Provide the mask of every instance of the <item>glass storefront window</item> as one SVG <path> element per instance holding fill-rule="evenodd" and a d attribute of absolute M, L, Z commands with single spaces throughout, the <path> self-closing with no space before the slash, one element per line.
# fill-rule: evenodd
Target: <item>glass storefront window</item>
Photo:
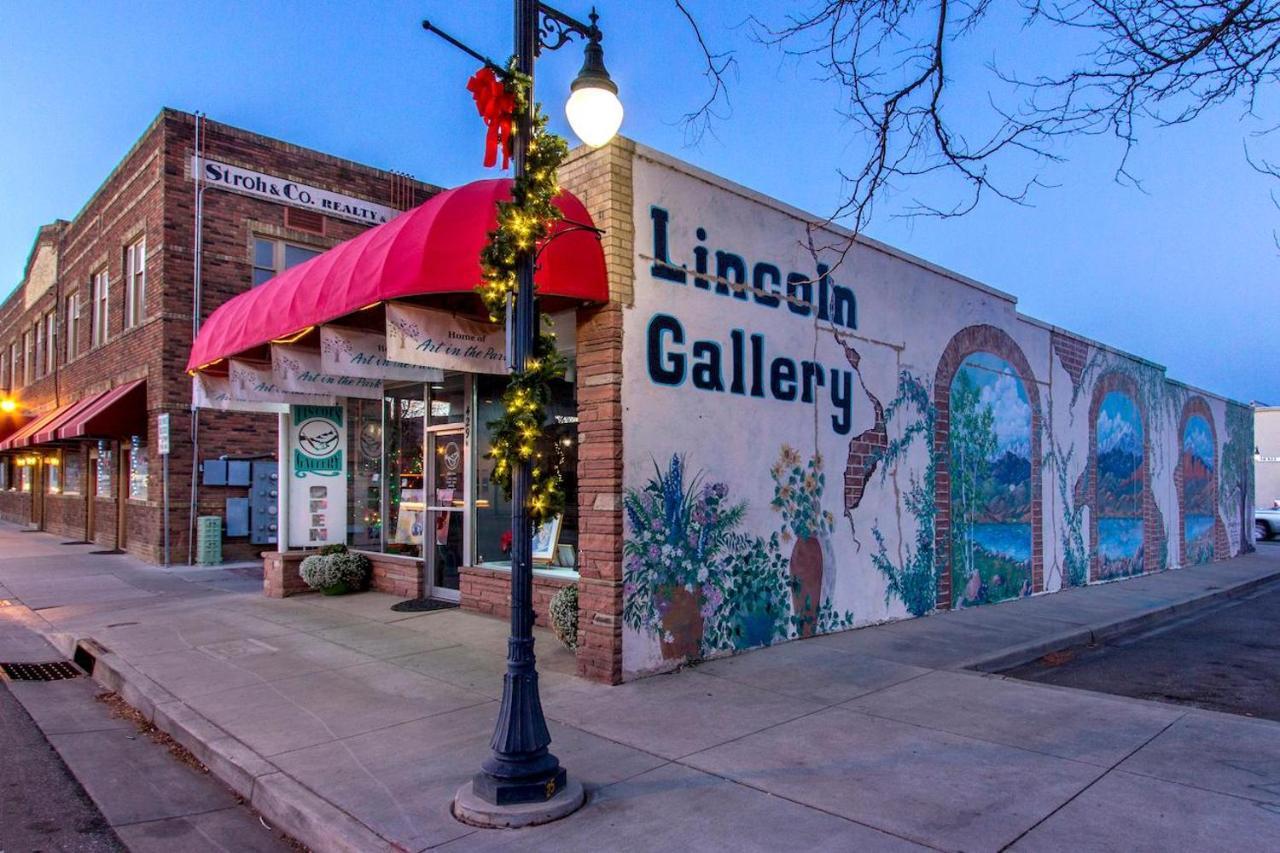
<path fill-rule="evenodd" d="M 349 433 L 348 536 L 348 543 L 352 548 L 377 551 L 381 549 L 382 533 L 381 501 L 382 491 L 382 423 L 383 403 L 377 400 L 349 399 L 347 403 Z"/>
<path fill-rule="evenodd" d="M 145 445 L 135 444 L 129 449 L 129 498 L 133 500 L 146 500 L 148 496 L 148 482 L 149 462 Z"/>
<path fill-rule="evenodd" d="M 22 492 L 31 492 L 32 468 L 30 465 L 24 465 L 19 468 L 19 487 Z"/>
<path fill-rule="evenodd" d="M 96 498 L 111 498 L 115 495 L 113 489 L 114 453 L 109 447 L 104 447 L 100 445 L 96 465 Z"/>
<path fill-rule="evenodd" d="M 384 465 L 383 469 L 384 487 L 382 504 L 385 508 L 383 550 L 390 553 L 421 557 L 425 508 L 423 455 L 426 417 L 425 386 L 420 383 L 387 383 L 385 388 L 383 430 Z"/>
<path fill-rule="evenodd" d="M 492 445 L 488 423 L 497 419 L 501 411 L 501 395 L 507 384 L 506 376 L 485 375 L 476 377 L 477 393 L 476 429 L 479 439 L 476 458 L 475 505 L 475 565 L 510 567 L 510 504 L 503 496 L 501 487 L 490 481 L 494 460 L 485 457 Z M 576 568 L 578 535 L 577 491 L 577 411 L 574 383 L 562 381 L 555 384 L 552 400 L 547 410 L 551 435 L 539 451 L 547 458 L 553 459 L 560 472 L 566 497 L 566 511 L 560 522 L 556 547 L 548 549 L 551 555 L 548 565 L 553 568 Z"/>
<path fill-rule="evenodd" d="M 458 372 L 447 372 L 442 383 L 433 383 L 430 388 L 430 426 L 437 426 L 445 424 L 462 424 L 466 411 L 466 375 Z"/>
<path fill-rule="evenodd" d="M 62 475 L 62 492 L 66 495 L 79 495 L 83 492 L 84 472 L 84 459 L 79 451 L 69 451 L 63 454 Z"/>
<path fill-rule="evenodd" d="M 45 463 L 47 493 L 54 495 L 60 494 L 62 490 L 61 485 L 61 467 L 59 455 L 52 455 L 47 457 Z"/>

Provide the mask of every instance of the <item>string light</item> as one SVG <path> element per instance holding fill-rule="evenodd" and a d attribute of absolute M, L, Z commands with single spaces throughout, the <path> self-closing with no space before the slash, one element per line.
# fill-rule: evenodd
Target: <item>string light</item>
<path fill-rule="evenodd" d="M 493 322 L 505 322 L 507 307 L 518 291 L 517 268 L 520 260 L 543 241 L 563 215 L 553 202 L 560 191 L 556 176 L 569 151 L 567 141 L 547 130 L 547 119 L 540 106 L 534 103 L 523 173 L 513 181 L 511 202 L 499 202 L 497 227 L 489 233 L 481 255 L 482 280 L 476 288 Z M 501 399 L 502 416 L 488 424 L 494 438 L 486 457 L 495 462 L 490 480 L 501 486 L 506 497 L 511 498 L 512 467 L 520 461 L 543 458 L 537 448 L 554 439 L 546 433 L 546 406 L 550 400 L 552 381 L 564 378 L 566 362 L 556 351 L 554 334 L 544 332 L 536 336 L 531 357 L 526 359 L 524 369 L 513 373 Z M 536 465 L 531 469 L 529 506 L 531 521 L 538 525 L 564 511 L 564 496 L 559 487 L 560 473 L 556 466 Z M 513 60 L 500 79 L 515 102 L 517 114 L 529 108 L 529 78 L 517 71 Z"/>

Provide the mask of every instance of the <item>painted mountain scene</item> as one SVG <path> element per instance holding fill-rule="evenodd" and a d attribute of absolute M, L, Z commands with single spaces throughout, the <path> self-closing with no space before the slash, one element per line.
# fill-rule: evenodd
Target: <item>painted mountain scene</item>
<path fill-rule="evenodd" d="M 1205 418 L 1197 414 L 1188 418 L 1182 438 L 1181 467 L 1183 472 L 1182 501 L 1184 541 L 1186 545 L 1186 562 L 1193 565 L 1210 561 L 1214 556 L 1213 529 L 1214 497 L 1214 446 L 1212 430 Z"/>
<path fill-rule="evenodd" d="M 959 607 L 998 601 L 1031 593 L 1032 540 L 1031 517 L 1031 409 L 1024 384 L 1009 362 L 989 353 L 977 353 L 965 358 L 950 387 L 950 472 L 952 607 Z"/>
<path fill-rule="evenodd" d="M 1105 579 L 1140 574 L 1143 569 L 1143 463 L 1144 441 L 1142 420 L 1133 399 L 1122 392 L 1109 392 L 1103 399 L 1096 423 L 1097 534 L 1098 576 Z"/>

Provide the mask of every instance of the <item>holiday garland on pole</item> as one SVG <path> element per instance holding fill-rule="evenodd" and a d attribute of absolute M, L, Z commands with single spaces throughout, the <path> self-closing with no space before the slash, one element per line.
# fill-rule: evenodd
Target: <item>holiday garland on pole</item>
<path fill-rule="evenodd" d="M 511 202 L 499 202 L 497 227 L 489 232 L 481 256 L 482 281 L 476 286 L 493 322 L 503 323 L 518 289 L 517 269 L 521 256 L 534 253 L 562 215 L 553 202 L 560 191 L 557 180 L 558 169 L 568 155 L 568 145 L 564 138 L 547 131 L 547 118 L 534 103 L 523 172 L 514 179 Z M 488 423 L 493 443 L 486 457 L 495 461 L 491 480 L 501 486 L 508 501 L 511 497 L 512 469 L 517 461 L 530 464 L 529 515 L 536 526 L 563 512 L 565 503 L 560 473 L 548 449 L 552 444 L 546 429 L 546 408 L 551 396 L 551 382 L 565 377 L 566 361 L 556 350 L 554 334 L 541 330 L 523 370 L 513 372 L 502 397 L 503 415 Z M 511 118 L 529 107 L 530 79 L 516 70 L 514 58 L 503 73 L 485 66 L 467 83 L 488 129 L 485 166 L 496 165 L 496 148 L 501 145 L 505 169 L 516 127 Z"/>

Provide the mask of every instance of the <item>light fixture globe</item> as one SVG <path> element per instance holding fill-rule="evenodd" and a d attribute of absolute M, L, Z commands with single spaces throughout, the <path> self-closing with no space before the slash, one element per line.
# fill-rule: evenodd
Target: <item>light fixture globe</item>
<path fill-rule="evenodd" d="M 578 75 L 571 85 L 571 94 L 565 108 L 567 119 L 575 134 L 586 144 L 592 147 L 600 147 L 608 143 L 618 131 L 623 118 L 623 107 L 617 96 L 618 89 L 605 68 L 599 33 L 594 27 L 595 16 L 593 12 L 593 33 L 584 50 L 584 63 Z"/>

